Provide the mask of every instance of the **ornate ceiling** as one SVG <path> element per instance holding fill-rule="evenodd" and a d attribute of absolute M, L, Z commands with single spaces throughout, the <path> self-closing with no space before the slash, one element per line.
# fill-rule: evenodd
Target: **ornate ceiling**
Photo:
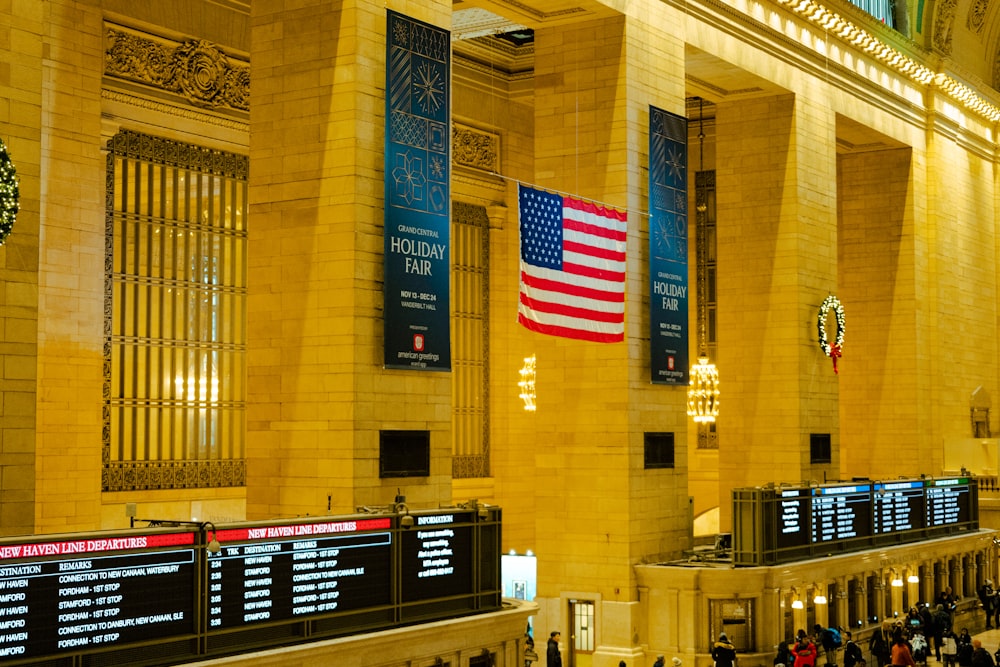
<path fill-rule="evenodd" d="M 991 98 L 1000 99 L 996 92 L 1000 89 L 1000 0 L 896 0 L 905 11 L 896 11 L 900 18 L 897 31 L 887 28 L 871 16 L 846 0 L 826 0 L 821 2 L 831 13 L 841 16 L 917 60 L 934 72 L 945 72 Z M 465 0 L 453 0 L 453 34 L 457 39 L 529 29 L 539 30 L 553 25 L 614 15 L 618 11 L 608 6 L 627 6 L 619 0 Z M 744 72 L 735 72 L 723 62 L 704 59 L 689 63 L 689 76 L 707 87 L 722 90 L 741 90 L 752 88 L 762 82 L 748 84 Z M 732 4 L 724 0 L 663 0 L 673 4 Z M 789 2 L 774 2 L 788 6 Z"/>

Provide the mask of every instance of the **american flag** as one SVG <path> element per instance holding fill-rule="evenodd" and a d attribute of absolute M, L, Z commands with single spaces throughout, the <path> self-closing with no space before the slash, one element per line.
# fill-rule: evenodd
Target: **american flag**
<path fill-rule="evenodd" d="M 520 277 L 519 322 L 528 329 L 550 335 L 599 342 L 619 342 L 624 340 L 624 292 L 626 269 L 626 213 L 585 201 L 519 185 Z"/>

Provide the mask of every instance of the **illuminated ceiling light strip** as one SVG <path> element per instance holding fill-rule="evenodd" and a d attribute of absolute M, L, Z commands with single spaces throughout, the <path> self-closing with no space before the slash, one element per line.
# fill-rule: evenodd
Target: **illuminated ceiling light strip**
<path fill-rule="evenodd" d="M 779 4 L 812 23 L 851 44 L 888 67 L 923 85 L 935 85 L 971 112 L 994 122 L 1000 121 L 1000 109 L 986 100 L 974 90 L 943 73 L 936 73 L 882 42 L 857 26 L 812 0 L 775 0 Z"/>

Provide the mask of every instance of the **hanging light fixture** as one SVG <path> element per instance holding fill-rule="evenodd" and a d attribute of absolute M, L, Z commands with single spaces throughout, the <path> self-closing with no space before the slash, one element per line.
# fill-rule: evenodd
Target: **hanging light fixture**
<path fill-rule="evenodd" d="M 706 267 L 708 262 L 707 215 L 707 204 L 703 192 L 696 186 L 696 202 L 697 258 L 696 275 L 699 311 L 698 320 L 699 349 L 698 362 L 691 367 L 688 397 L 688 415 L 692 417 L 696 423 L 714 423 L 719 411 L 719 376 L 715 365 L 709 362 L 707 342 L 708 298 L 708 283 L 706 273 Z M 704 143 L 704 117 L 703 98 L 699 98 L 699 172 L 703 171 Z"/>
<path fill-rule="evenodd" d="M 822 589 L 818 584 L 814 584 L 813 588 L 815 592 L 813 602 L 819 605 L 824 605 L 828 603 L 828 600 Z"/>
<path fill-rule="evenodd" d="M 524 364 L 519 372 L 520 378 L 519 382 L 517 383 L 520 390 L 519 398 L 524 402 L 524 411 L 535 412 L 537 407 L 536 402 L 535 382 L 536 380 L 536 361 L 535 354 L 524 358 Z"/>
<path fill-rule="evenodd" d="M 792 587 L 791 592 L 792 599 L 791 604 L 791 609 L 803 609 L 804 605 L 803 601 L 799 598 L 797 590 L 795 587 Z"/>
<path fill-rule="evenodd" d="M 891 579 L 890 583 L 892 587 L 903 587 L 903 582 L 902 577 L 893 569 L 891 572 Z"/>

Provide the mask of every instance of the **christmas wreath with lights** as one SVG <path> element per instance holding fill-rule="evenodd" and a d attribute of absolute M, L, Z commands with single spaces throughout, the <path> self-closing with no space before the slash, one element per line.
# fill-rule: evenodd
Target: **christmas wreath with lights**
<path fill-rule="evenodd" d="M 845 327 L 846 320 L 843 306 L 835 296 L 829 295 L 822 303 L 819 309 L 817 322 L 819 342 L 820 347 L 826 355 L 832 358 L 834 371 L 838 373 L 837 359 L 842 356 L 842 349 L 844 341 Z M 826 326 L 828 315 L 832 308 L 836 318 L 836 331 L 834 342 L 830 343 Z"/>
<path fill-rule="evenodd" d="M 19 208 L 19 192 L 16 172 L 4 142 L 0 138 L 0 245 L 4 244 L 5 240 L 12 230 Z"/>

